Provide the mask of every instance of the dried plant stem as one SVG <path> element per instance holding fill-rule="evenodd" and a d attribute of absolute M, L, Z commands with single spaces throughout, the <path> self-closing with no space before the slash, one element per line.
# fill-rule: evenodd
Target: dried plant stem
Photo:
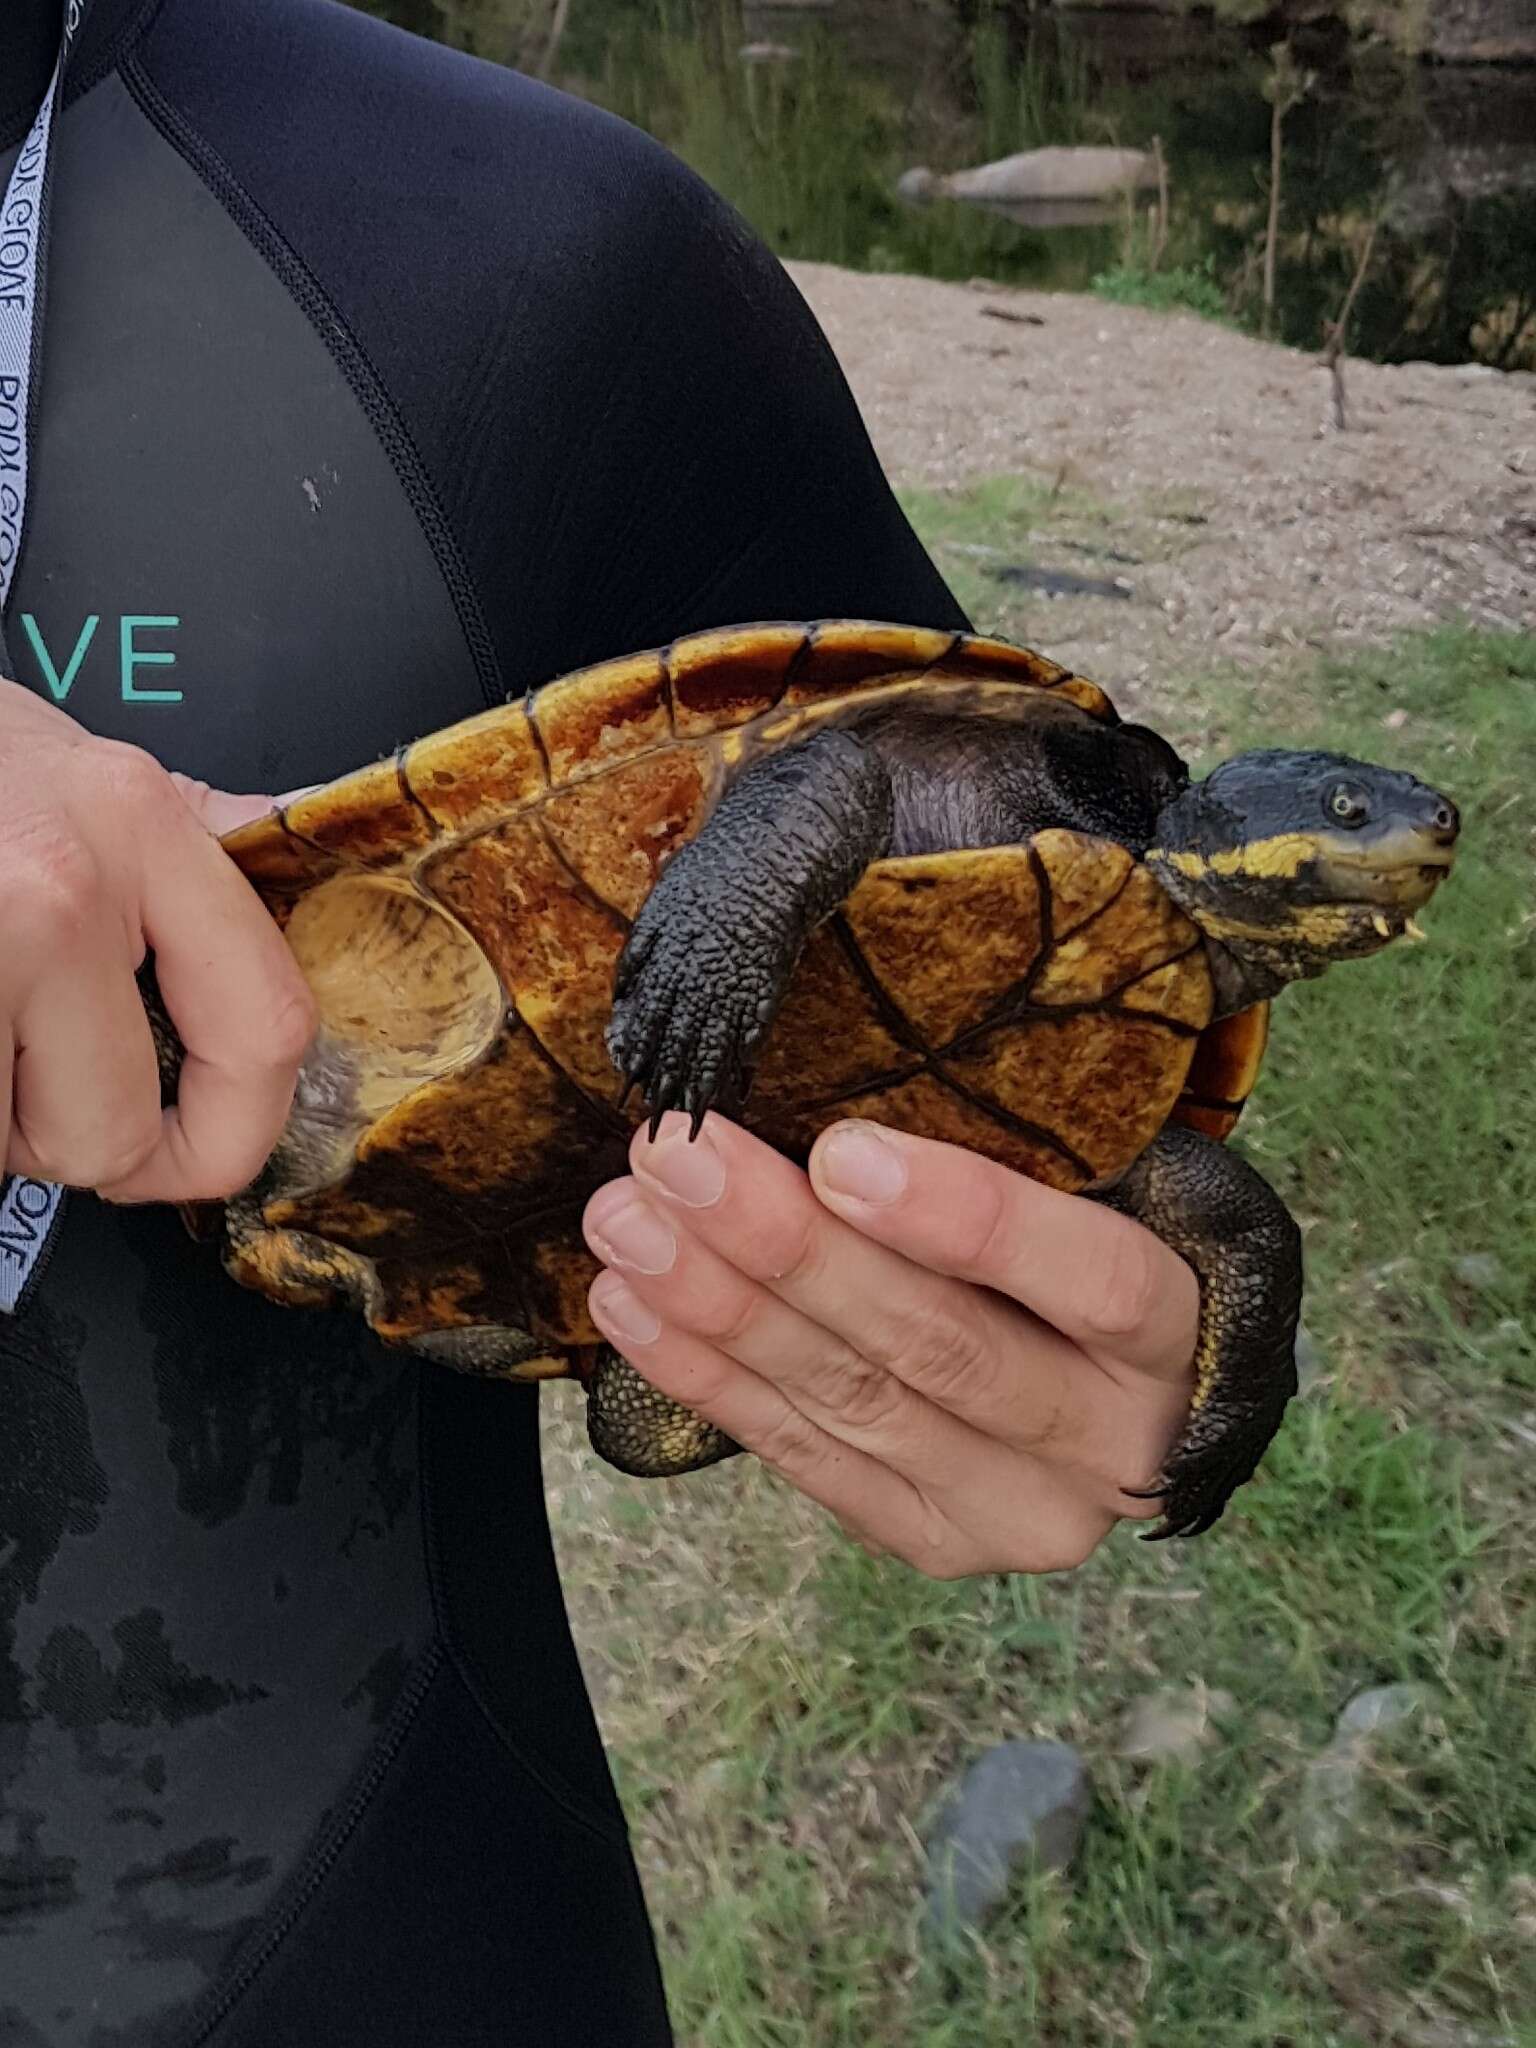
<path fill-rule="evenodd" d="M 1343 363 L 1347 347 L 1347 328 L 1356 298 L 1369 268 L 1380 223 L 1379 219 L 1372 223 L 1364 241 L 1357 265 L 1338 315 L 1335 319 L 1324 323 L 1325 342 L 1324 361 L 1331 373 L 1334 425 L 1340 432 L 1347 429 Z"/>
<path fill-rule="evenodd" d="M 550 77 L 563 39 L 570 11 L 571 0 L 556 0 L 550 31 L 538 69 L 538 78 L 546 80 Z"/>

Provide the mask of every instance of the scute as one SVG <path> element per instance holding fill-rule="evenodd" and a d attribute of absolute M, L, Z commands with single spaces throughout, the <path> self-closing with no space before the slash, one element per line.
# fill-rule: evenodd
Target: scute
<path fill-rule="evenodd" d="M 417 803 L 444 834 L 459 834 L 493 822 L 541 797 L 549 787 L 548 764 L 523 702 L 519 701 L 490 710 L 447 730 L 419 740 L 406 751 L 402 772 Z"/>
<path fill-rule="evenodd" d="M 434 897 L 450 908 L 479 942 L 520 1018 L 547 1059 L 592 1099 L 616 1104 L 621 1084 L 602 1039 L 614 969 L 628 929 L 623 918 L 591 894 L 558 853 L 540 817 L 527 815 L 445 850 L 425 865 L 423 876 Z"/>
<path fill-rule="evenodd" d="M 671 680 L 675 731 L 680 738 L 699 737 L 743 724 L 780 702 L 792 667 L 809 644 L 807 627 L 763 625 L 698 635 L 676 642 L 664 655 Z"/>
<path fill-rule="evenodd" d="M 294 800 L 284 811 L 284 822 L 292 834 L 349 865 L 372 867 L 391 866 L 429 844 L 436 835 L 432 821 L 412 796 L 403 774 L 401 758 L 394 756 Z"/>
<path fill-rule="evenodd" d="M 713 803 L 718 777 L 715 761 L 704 748 L 685 744 L 657 750 L 556 793 L 542 809 L 542 819 L 558 854 L 589 891 L 628 920 L 635 918 L 670 853 L 696 833 Z"/>
<path fill-rule="evenodd" d="M 891 1006 L 907 1019 L 917 1043 L 936 1050 L 982 1024 L 999 1000 L 1025 985 L 1039 963 L 1042 938 L 1042 902 L 1036 866 L 1019 849 L 1005 848 L 974 853 L 934 855 L 883 862 L 869 873 L 842 913 L 842 922 L 868 973 L 879 981 Z"/>
<path fill-rule="evenodd" d="M 1171 1119 L 1217 1140 L 1224 1141 L 1235 1127 L 1261 1065 L 1269 1034 L 1270 1004 L 1261 1003 L 1211 1024 L 1198 1042 L 1185 1087 Z"/>
<path fill-rule="evenodd" d="M 671 715 L 666 664 L 659 652 L 607 662 L 551 684 L 529 698 L 528 714 L 546 753 L 552 785 L 558 785 L 654 747 L 671 739 Z"/>

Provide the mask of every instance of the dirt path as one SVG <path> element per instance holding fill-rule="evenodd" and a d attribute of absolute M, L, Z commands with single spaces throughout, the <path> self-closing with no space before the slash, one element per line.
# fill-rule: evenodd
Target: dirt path
<path fill-rule="evenodd" d="M 1140 682 L 1173 658 L 1198 670 L 1228 659 L 1254 666 L 1305 647 L 1326 653 L 1454 616 L 1488 628 L 1536 627 L 1536 376 L 1424 365 L 1347 364 L 1348 432 L 1333 427 L 1329 375 L 1314 358 L 1189 316 L 1148 312 L 1087 297 L 1041 294 L 796 263 L 790 267 L 843 362 L 882 459 L 896 482 L 943 488 L 1013 472 L 1090 494 L 1140 530 L 1133 602 L 1063 600 L 1033 634 L 1058 655 L 1113 682 Z M 1084 570 L 1083 559 L 1061 555 L 1054 565 Z"/>

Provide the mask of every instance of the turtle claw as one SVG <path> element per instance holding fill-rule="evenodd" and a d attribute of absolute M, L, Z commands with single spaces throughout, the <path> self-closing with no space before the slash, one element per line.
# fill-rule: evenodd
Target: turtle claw
<path fill-rule="evenodd" d="M 1235 1491 L 1251 1477 L 1279 1423 L 1279 1409 L 1261 1422 L 1256 1418 L 1240 1419 L 1226 1429 L 1213 1432 L 1201 1429 L 1201 1417 L 1197 1414 L 1181 1442 L 1176 1446 L 1155 1486 L 1142 1490 L 1125 1489 L 1130 1498 L 1158 1501 L 1163 1519 L 1143 1537 L 1149 1541 L 1195 1537 L 1210 1529 L 1222 1515 Z"/>
<path fill-rule="evenodd" d="M 732 1109 L 745 1095 L 748 1060 L 774 1018 L 793 964 L 794 945 L 777 943 L 761 929 L 732 930 L 704 878 L 691 882 L 681 860 L 667 869 L 642 911 L 616 969 L 606 1045 L 629 1090 L 638 1090 L 647 1111 L 653 1139 L 666 1112 L 680 1107 L 688 1114 L 692 1139 L 712 1109 Z"/>

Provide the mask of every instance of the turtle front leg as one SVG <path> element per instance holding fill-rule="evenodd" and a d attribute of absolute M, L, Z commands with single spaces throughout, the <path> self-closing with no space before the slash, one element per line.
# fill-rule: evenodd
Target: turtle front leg
<path fill-rule="evenodd" d="M 825 730 L 753 765 L 731 786 L 697 837 L 674 855 L 643 905 L 618 964 L 607 1043 L 629 1088 L 638 1088 L 651 1111 L 653 1135 L 665 1110 L 680 1106 L 692 1116 L 694 1135 L 710 1107 L 735 1107 L 745 1091 L 747 1065 L 783 999 L 799 953 L 810 932 L 845 900 L 869 864 L 887 851 L 892 829 L 892 792 L 887 772 L 874 753 L 848 731 Z"/>
<path fill-rule="evenodd" d="M 1192 1267 L 1201 1285 L 1195 1384 L 1188 1422 L 1151 1497 L 1161 1498 L 1165 1518 L 1152 1534 L 1155 1538 L 1199 1535 L 1217 1520 L 1235 1490 L 1253 1474 L 1297 1388 L 1294 1352 L 1302 1289 L 1301 1237 L 1292 1217 L 1268 1183 L 1236 1154 L 1196 1133 L 1171 1126 L 1160 1134 L 1114 1187 L 1091 1196 L 1143 1223 Z"/>

